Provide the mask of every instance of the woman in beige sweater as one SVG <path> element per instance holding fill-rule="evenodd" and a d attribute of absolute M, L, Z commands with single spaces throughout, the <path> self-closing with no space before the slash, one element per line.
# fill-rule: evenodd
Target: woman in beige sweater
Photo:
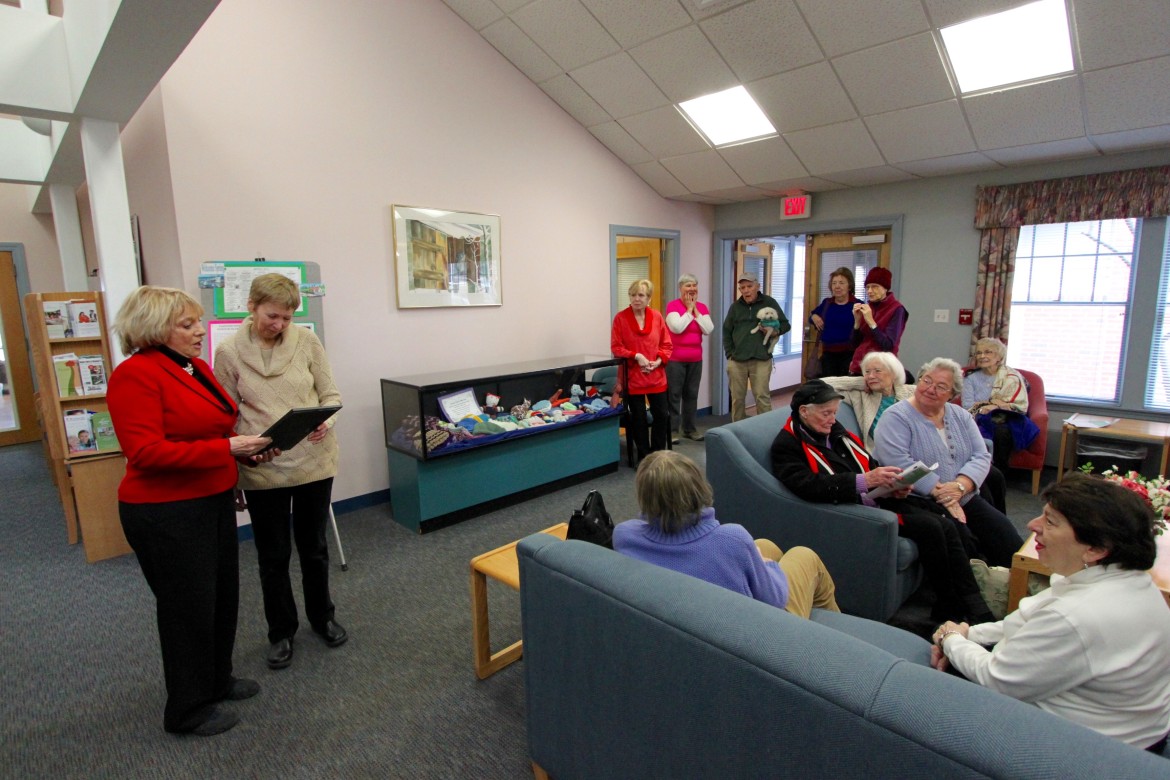
<path fill-rule="evenodd" d="M 274 669 L 286 668 L 293 659 L 293 638 L 299 626 L 289 574 L 291 543 L 295 539 L 302 575 L 305 614 L 311 627 L 332 648 L 347 641 L 347 631 L 334 620 L 335 609 L 329 592 L 326 532 L 333 479 L 337 471 L 338 447 L 331 417 L 304 440 L 271 462 L 240 470 L 239 484 L 251 515 L 270 643 L 267 664 Z M 249 292 L 248 317 L 234 336 L 215 351 L 215 376 L 240 408 L 237 430 L 250 433 L 261 433 L 290 409 L 342 403 L 321 342 L 311 330 L 294 325 L 291 318 L 301 302 L 297 284 L 281 274 L 264 274 L 254 279 Z"/>
<path fill-rule="evenodd" d="M 862 377 L 824 377 L 825 381 L 844 396 L 844 401 L 852 407 L 857 418 L 865 445 L 869 449 L 873 448 L 874 431 L 879 419 L 886 408 L 913 395 L 914 388 L 905 384 L 905 369 L 896 356 L 888 352 L 869 352 L 861 361 Z"/>

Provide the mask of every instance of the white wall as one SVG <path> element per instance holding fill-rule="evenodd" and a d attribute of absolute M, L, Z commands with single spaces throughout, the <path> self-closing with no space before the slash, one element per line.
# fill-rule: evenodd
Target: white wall
<path fill-rule="evenodd" d="M 445 6 L 435 0 L 357 0 L 342 5 L 308 0 L 225 0 L 160 84 L 183 284 L 192 293 L 201 261 L 264 258 L 318 261 L 326 287 L 327 348 L 347 407 L 339 424 L 343 458 L 334 493 L 337 500 L 369 493 L 388 486 L 378 379 L 445 368 L 474 367 L 574 353 L 609 353 L 609 228 L 610 224 L 681 230 L 681 269 L 696 274 L 708 290 L 713 209 L 663 200 Z M 498 214 L 502 225 L 503 307 L 400 311 L 395 304 L 390 204 L 434 207 Z M 147 163 L 134 150 L 128 169 Z M 139 171 L 127 170 L 133 188 Z"/>

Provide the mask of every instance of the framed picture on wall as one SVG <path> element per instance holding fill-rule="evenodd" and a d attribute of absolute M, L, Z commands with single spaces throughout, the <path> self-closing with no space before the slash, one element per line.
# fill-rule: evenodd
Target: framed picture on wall
<path fill-rule="evenodd" d="M 502 284 L 500 250 L 500 217 L 494 215 L 392 205 L 392 236 L 398 308 L 415 308 L 467 306 L 497 306 L 502 304 Z"/>

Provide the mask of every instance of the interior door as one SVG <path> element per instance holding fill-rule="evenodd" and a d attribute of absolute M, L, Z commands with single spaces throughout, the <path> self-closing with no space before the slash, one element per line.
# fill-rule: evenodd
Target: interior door
<path fill-rule="evenodd" d="M 813 311 L 829 294 L 829 280 L 832 272 L 841 267 L 847 267 L 853 272 L 855 280 L 854 294 L 861 300 L 865 300 L 864 281 L 866 274 L 874 267 L 890 268 L 890 231 L 885 229 L 841 233 L 811 234 L 807 237 L 805 309 L 802 321 L 805 325 L 804 353 L 805 357 L 802 382 L 807 380 L 808 359 L 820 350 L 818 333 L 806 324 Z"/>
<path fill-rule="evenodd" d="M 614 304 L 615 310 L 621 310 L 629 305 L 628 290 L 630 284 L 640 279 L 646 278 L 652 283 L 654 290 L 649 306 L 661 313 L 666 302 L 674 297 L 665 297 L 667 293 L 663 288 L 663 240 L 658 238 L 649 238 L 634 236 L 618 236 L 616 251 L 618 270 Z"/>
<path fill-rule="evenodd" d="M 34 441 L 41 437 L 36 418 L 33 387 L 28 352 L 28 347 L 20 305 L 15 266 L 12 252 L 0 251 L 0 446 Z"/>
<path fill-rule="evenodd" d="M 737 240 L 735 244 L 735 272 L 732 281 L 732 301 L 738 297 L 738 279 L 741 273 L 746 272 L 754 273 L 759 280 L 761 291 L 767 293 L 771 288 L 771 245 L 766 242 Z"/>

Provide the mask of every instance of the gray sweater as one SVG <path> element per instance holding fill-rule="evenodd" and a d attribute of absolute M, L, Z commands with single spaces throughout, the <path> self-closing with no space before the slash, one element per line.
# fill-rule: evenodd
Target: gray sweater
<path fill-rule="evenodd" d="M 990 469 L 991 459 L 983 439 L 972 417 L 960 406 L 950 403 L 944 405 L 944 428 L 947 439 L 946 445 L 933 422 L 923 415 L 906 400 L 893 405 L 883 415 L 875 433 L 875 455 L 881 463 L 906 468 L 918 459 L 927 465 L 939 464 L 937 471 L 928 475 L 915 484 L 913 489 L 915 493 L 926 495 L 940 482 L 954 481 L 960 474 L 969 477 L 977 487 L 982 484 Z M 964 505 L 978 490 L 966 492 L 961 501 Z"/>

